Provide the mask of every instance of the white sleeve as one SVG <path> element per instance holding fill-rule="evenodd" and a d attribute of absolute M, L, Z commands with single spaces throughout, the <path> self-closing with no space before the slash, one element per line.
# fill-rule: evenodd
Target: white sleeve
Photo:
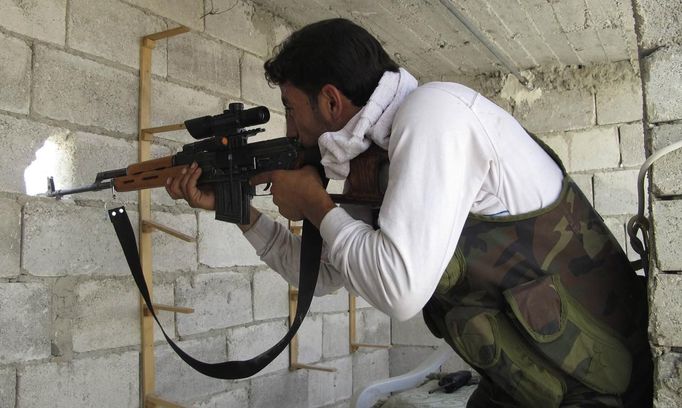
<path fill-rule="evenodd" d="M 271 268 L 277 272 L 294 287 L 298 287 L 300 269 L 300 259 L 301 237 L 293 234 L 283 225 L 276 222 L 271 218 L 263 214 L 244 234 L 246 238 L 256 250 L 258 256 Z M 327 262 L 326 249 L 323 244 L 323 251 L 315 294 L 317 296 L 328 294 L 343 286 L 343 276 Z"/>
<path fill-rule="evenodd" d="M 480 123 L 468 104 L 447 91 L 419 88 L 409 95 L 399 110 L 393 123 L 389 146 L 390 167 L 388 188 L 379 214 L 379 230 L 374 230 L 367 224 L 352 218 L 341 208 L 332 209 L 321 222 L 321 234 L 328 246 L 330 263 L 342 274 L 346 287 L 361 296 L 378 309 L 399 320 L 408 319 L 420 311 L 429 299 L 454 251 L 466 218 L 486 176 L 496 162 L 492 146 Z"/>

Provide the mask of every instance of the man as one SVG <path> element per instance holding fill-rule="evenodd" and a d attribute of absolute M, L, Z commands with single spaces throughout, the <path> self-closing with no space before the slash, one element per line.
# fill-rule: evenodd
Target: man
<path fill-rule="evenodd" d="M 282 215 L 291 220 L 307 219 L 319 228 L 325 244 L 316 295 L 344 286 L 394 318 L 405 320 L 422 311 L 432 333 L 445 339 L 482 377 L 481 384 L 468 403 L 470 407 L 646 406 L 651 375 L 646 334 L 646 304 L 643 290 L 621 249 L 590 205 L 549 150 L 540 146 L 511 116 L 475 91 L 455 83 L 432 83 L 420 86 L 407 71 L 398 67 L 368 32 L 348 20 L 334 19 L 311 24 L 292 34 L 265 65 L 267 80 L 280 87 L 287 119 L 287 136 L 297 138 L 305 146 L 319 145 L 327 176 L 342 179 L 348 175 L 348 162 L 374 143 L 387 151 L 390 162 L 387 189 L 376 221 L 367 212 L 346 210 L 333 204 L 314 168 L 264 173 L 251 180 L 252 184 L 272 183 L 273 200 Z M 251 224 L 240 226 L 262 260 L 296 285 L 300 241 L 279 224 L 251 209 Z M 195 188 L 201 170 L 194 165 L 183 177 L 168 181 L 167 190 L 172 197 L 186 199 L 192 207 L 214 209 L 214 194 Z"/>

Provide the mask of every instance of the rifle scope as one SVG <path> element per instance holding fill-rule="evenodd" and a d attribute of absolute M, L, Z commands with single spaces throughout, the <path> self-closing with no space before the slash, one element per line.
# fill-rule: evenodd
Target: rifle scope
<path fill-rule="evenodd" d="M 265 123 L 269 120 L 270 116 L 269 110 L 263 106 L 256 107 L 244 110 L 242 103 L 231 103 L 225 111 L 221 114 L 213 116 L 205 116 L 184 121 L 186 129 L 194 139 L 202 139 L 214 136 L 224 136 L 234 134 L 240 129 L 256 125 Z"/>

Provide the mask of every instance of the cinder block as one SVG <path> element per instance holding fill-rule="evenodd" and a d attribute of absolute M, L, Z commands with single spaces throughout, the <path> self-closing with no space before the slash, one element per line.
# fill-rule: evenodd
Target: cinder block
<path fill-rule="evenodd" d="M 270 26 L 273 22 L 272 16 L 257 9 L 251 2 L 222 0 L 216 0 L 212 3 L 205 4 L 205 13 L 210 10 L 212 4 L 217 11 L 223 11 L 217 15 L 207 15 L 205 19 L 205 32 L 215 37 L 260 56 L 268 55 L 268 38 L 270 30 Z M 227 20 L 231 24 L 224 24 Z"/>
<path fill-rule="evenodd" d="M 179 277 L 176 286 L 176 303 L 180 306 L 191 307 L 195 310 L 193 314 L 177 316 L 177 326 L 178 332 L 181 336 L 243 324 L 252 321 L 250 280 L 244 273 L 220 272 L 218 273 L 202 274 L 191 277 Z"/>
<path fill-rule="evenodd" d="M 213 396 L 205 401 L 197 402 L 192 405 L 195 408 L 222 408 L 226 407 L 235 408 L 249 408 L 249 403 L 248 388 L 238 388 Z"/>
<path fill-rule="evenodd" d="M 568 133 L 567 137 L 569 141 L 569 154 L 570 160 L 567 166 L 568 170 L 572 172 L 602 169 L 617 168 L 620 163 L 620 154 L 617 127 L 599 127 Z"/>
<path fill-rule="evenodd" d="M 336 360 L 326 361 L 321 364 L 326 367 L 335 368 L 337 372 L 327 372 L 310 370 L 308 377 L 308 400 L 310 408 L 325 406 L 335 402 L 350 398 L 352 394 L 352 358 L 349 356 L 344 358 Z"/>
<path fill-rule="evenodd" d="M 625 250 L 626 246 L 626 236 L 625 225 L 621 219 L 613 217 L 604 217 L 605 224 L 609 230 L 614 236 L 618 242 L 621 247 Z"/>
<path fill-rule="evenodd" d="M 592 204 L 594 203 L 593 184 L 593 175 L 589 174 L 570 174 L 571 177 L 579 188 Z"/>
<path fill-rule="evenodd" d="M 570 163 L 569 148 L 569 141 L 567 137 L 568 136 L 561 132 L 557 133 L 541 134 L 537 135 L 539 139 L 547 145 L 559 158 L 567 169 Z"/>
<path fill-rule="evenodd" d="M 170 82 L 158 80 L 152 80 L 152 99 L 153 103 L 152 118 L 152 127 L 183 123 L 186 120 L 209 115 L 216 115 L 223 112 L 223 103 L 220 98 L 189 88 L 178 85 Z M 161 137 L 185 143 L 191 143 L 197 141 L 191 137 L 187 131 L 176 131 L 161 134 Z M 182 104 L 177 102 L 182 100 Z"/>
<path fill-rule="evenodd" d="M 70 361 L 27 365 L 19 369 L 18 392 L 18 399 L 20 406 L 65 408 L 76 407 L 130 407 L 137 406 L 139 401 L 139 372 L 138 353 L 133 351 L 123 353 L 84 358 Z"/>
<path fill-rule="evenodd" d="M 240 97 L 240 51 L 228 45 L 211 40 L 193 33 L 188 33 L 169 41 L 168 74 L 170 78 L 176 79 L 209 89 L 214 92 L 230 95 L 234 97 Z"/>
<path fill-rule="evenodd" d="M 114 131 L 130 134 L 137 134 L 138 80 L 136 76 L 128 72 L 110 67 L 63 52 L 36 45 L 35 51 L 33 106 L 34 113 L 54 119 L 103 128 Z"/>
<path fill-rule="evenodd" d="M 517 105 L 515 115 L 526 128 L 533 132 L 541 133 L 579 129 L 595 125 L 595 111 L 593 95 L 587 91 L 579 89 L 562 91 L 552 90 L 544 92 L 541 98 L 533 102 L 523 102 Z"/>
<path fill-rule="evenodd" d="M 216 220 L 214 212 L 205 212 L 203 211 L 199 213 L 199 241 L 198 246 L 200 263 L 212 267 L 222 267 L 240 265 L 263 265 L 256 253 L 255 249 L 250 245 L 241 232 L 236 226 L 228 223 Z"/>
<path fill-rule="evenodd" d="M 380 349 L 367 352 L 357 352 L 353 354 L 353 393 L 375 381 L 381 379 L 385 379 L 389 377 L 389 354 L 387 349 Z"/>
<path fill-rule="evenodd" d="M 11 154 L 12 160 L 0 160 L 0 191 L 26 193 L 29 189 L 24 178 L 24 172 L 33 162 L 37 161 L 36 154 L 44 146 L 46 141 L 52 141 L 67 134 L 67 130 L 23 119 L 18 119 L 13 117 L 0 114 L 0 143 Z M 40 188 L 43 193 L 46 189 L 46 179 L 42 179 L 39 186 L 30 186 L 34 191 Z M 53 145 L 47 150 L 52 151 L 57 147 Z M 55 159 L 48 154 L 53 163 Z"/>
<path fill-rule="evenodd" d="M 309 370 L 298 370 L 293 372 L 286 371 L 276 375 L 257 378 L 251 381 L 250 395 L 251 407 L 255 408 L 278 407 L 308 407 L 308 393 L 304 391 L 308 389 L 309 377 Z"/>
<path fill-rule="evenodd" d="M 44 358 L 49 357 L 51 352 L 50 343 L 50 300 L 47 287 L 43 284 L 37 283 L 0 283 L 0 345 L 0 364 Z"/>
<path fill-rule="evenodd" d="M 640 122 L 637 123 L 622 125 L 619 128 L 621 155 L 621 164 L 626 167 L 633 166 L 641 166 L 645 160 L 645 140 L 643 128 L 643 124 Z"/>
<path fill-rule="evenodd" d="M 422 314 L 419 312 L 416 316 L 408 320 L 402 322 L 395 320 L 391 320 L 391 343 L 399 345 L 430 346 L 437 346 L 441 344 L 442 340 L 434 336 L 425 324 Z"/>
<path fill-rule="evenodd" d="M 65 41 L 66 11 L 67 0 L 62 0 L 40 1 L 34 0 L 18 2 L 11 0 L 2 0 L 0 3 L 0 8 L 3 12 L 0 15 L 0 26 L 12 31 L 37 39 L 48 42 L 64 45 Z"/>
<path fill-rule="evenodd" d="M 14 277 L 20 274 L 21 225 L 21 207 L 17 202 L 10 200 L 0 199 L 0 214 L 3 214 L 0 218 L 0 247 L 0 277 Z"/>
<path fill-rule="evenodd" d="M 594 177 L 595 207 L 601 215 L 633 214 L 637 212 L 637 180 L 638 170 L 624 170 L 604 173 L 596 173 Z"/>
<path fill-rule="evenodd" d="M 74 352 L 81 352 L 136 345 L 140 343 L 138 290 L 131 278 L 121 279 L 89 280 L 78 283 L 74 290 L 76 298 L 72 323 L 73 348 Z M 171 284 L 163 284 L 154 286 L 153 299 L 156 303 L 173 305 L 173 289 Z M 159 318 L 168 334 L 173 338 L 175 332 L 173 315 L 169 313 L 160 313 Z M 162 334 L 155 323 L 155 339 L 163 339 Z"/>
<path fill-rule="evenodd" d="M 242 97 L 246 100 L 259 104 L 262 104 L 272 109 L 279 111 L 283 111 L 279 87 L 271 87 L 265 79 L 263 65 L 265 61 L 245 52 L 241 62 L 241 71 L 242 75 L 241 80 Z"/>
<path fill-rule="evenodd" d="M 659 346 L 680 347 L 682 344 L 679 334 L 682 329 L 682 301 L 678 295 L 682 289 L 682 275 L 663 273 L 660 272 L 655 274 L 651 287 L 651 310 L 650 314 L 651 322 L 650 329 L 654 344 Z"/>
<path fill-rule="evenodd" d="M 660 269 L 664 271 L 678 271 L 682 270 L 682 237 L 680 233 L 682 229 L 682 200 L 675 200 L 671 201 L 654 201 L 652 210 L 653 226 L 654 231 L 653 235 Z"/>
<path fill-rule="evenodd" d="M 253 358 L 267 350 L 275 344 L 286 334 L 288 327 L 285 320 L 280 320 L 243 327 L 237 327 L 230 330 L 227 336 L 227 342 L 228 358 L 231 360 L 244 360 Z M 274 372 L 288 367 L 288 350 L 286 349 L 266 367 L 256 375 L 261 375 Z"/>
<path fill-rule="evenodd" d="M 342 288 L 323 296 L 318 296 L 314 298 L 309 311 L 313 313 L 347 312 L 349 308 L 348 303 L 348 292 Z"/>
<path fill-rule="evenodd" d="M 318 362 L 322 357 L 323 333 L 323 317 L 319 315 L 314 315 L 306 317 L 297 333 L 298 337 L 298 362 L 303 363 L 311 363 Z"/>
<path fill-rule="evenodd" d="M 170 346 L 164 345 L 155 348 L 157 374 L 156 379 L 156 389 L 158 394 L 171 401 L 182 402 L 203 399 L 211 395 L 225 391 L 227 387 L 227 381 L 212 378 L 199 373 L 181 359 Z M 183 341 L 177 343 L 183 350 L 198 360 L 211 363 L 226 361 L 228 358 L 226 354 L 225 338 L 223 335 Z"/>
<path fill-rule="evenodd" d="M 642 120 L 643 114 L 643 101 L 641 80 L 633 75 L 625 75 L 624 79 L 616 83 L 609 83 L 598 87 L 596 93 L 596 107 L 597 125 L 603 125 L 630 122 Z"/>
<path fill-rule="evenodd" d="M 294 31 L 289 22 L 280 18 L 276 17 L 273 24 L 273 28 L 274 40 L 273 47 L 280 44 Z"/>
<path fill-rule="evenodd" d="M 356 315 L 357 322 L 356 320 L 357 337 L 356 342 L 361 343 L 387 345 L 391 343 L 391 321 L 390 317 L 375 309 L 365 309 L 357 312 Z"/>
<path fill-rule="evenodd" d="M 10 365 L 6 367 L 0 367 L 0 406 L 8 408 L 14 408 L 16 399 L 16 369 Z"/>
<path fill-rule="evenodd" d="M 390 376 L 392 377 L 404 374 L 412 370 L 426 359 L 436 350 L 434 347 L 420 346 L 404 346 L 394 345 L 389 351 L 389 360 Z"/>
<path fill-rule="evenodd" d="M 23 219 L 24 229 L 22 251 L 22 267 L 29 273 L 36 276 L 54 276 L 77 275 L 102 276 L 121 276 L 130 274 L 128 266 L 115 233 L 103 209 L 77 206 L 70 203 L 51 200 L 28 201 L 24 208 Z M 132 224 L 137 225 L 138 213 L 127 211 Z"/>
<path fill-rule="evenodd" d="M 330 358 L 343 356 L 349 354 L 349 315 L 346 313 L 336 313 L 332 314 L 323 314 L 323 329 L 322 350 L 324 358 Z"/>
<path fill-rule="evenodd" d="M 129 3 L 149 10 L 154 13 L 170 19 L 198 31 L 203 31 L 204 27 L 204 23 L 202 16 L 204 13 L 203 0 L 186 0 L 178 1 L 156 0 L 124 0 Z M 169 28 L 174 28 L 177 24 L 171 24 Z M 152 35 L 152 32 L 147 33 Z"/>
<path fill-rule="evenodd" d="M 652 169 L 653 191 L 658 196 L 667 196 L 682 195 L 682 168 L 682 149 L 678 149 L 662 157 L 653 165 Z M 666 124 L 654 128 L 652 133 L 653 143 L 653 149 L 657 151 L 676 142 L 682 141 L 682 125 L 678 124 Z"/>
<path fill-rule="evenodd" d="M 135 69 L 139 69 L 140 65 L 139 59 L 141 38 L 149 34 L 166 30 L 167 26 L 163 19 L 146 13 L 139 9 L 116 1 L 100 3 L 84 0 L 75 0 L 70 2 L 68 20 L 68 46 L 86 53 L 120 63 Z M 167 47 L 165 41 L 157 41 L 152 55 L 152 73 L 161 76 L 166 76 Z"/>
<path fill-rule="evenodd" d="M 655 123 L 682 119 L 682 91 L 681 87 L 670 85 L 682 83 L 682 46 L 678 45 L 659 49 L 644 59 L 644 67 L 645 79 L 644 84 L 647 97 L 646 104 L 650 123 Z"/>
<path fill-rule="evenodd" d="M 13 38 L 0 33 L 0 58 L 4 61 L 0 68 L 0 109 L 25 114 L 29 114 L 30 85 L 31 65 L 31 51 L 28 45 L 24 42 L 18 39 Z"/>
<path fill-rule="evenodd" d="M 658 348 L 654 358 L 654 407 L 659 408 L 676 408 L 682 406 L 682 354 L 668 349 Z"/>
<path fill-rule="evenodd" d="M 165 233 L 161 232 L 157 232 L 153 234 L 153 268 L 155 272 L 178 271 L 195 271 L 197 268 L 197 251 L 196 242 L 187 242 Z M 167 226 L 191 237 L 196 238 L 197 232 L 197 219 L 195 214 L 175 214 L 160 212 L 153 212 L 154 222 Z"/>
<path fill-rule="evenodd" d="M 262 320 L 289 316 L 289 307 L 288 284 L 279 274 L 271 270 L 265 270 L 254 273 L 253 284 L 254 297 L 253 302 L 255 320 Z"/>
<path fill-rule="evenodd" d="M 682 19 L 682 10 L 677 2 L 673 2 L 650 0 L 642 0 L 637 2 L 637 10 L 639 19 L 641 36 L 641 47 L 647 50 L 656 48 L 662 45 L 678 43 L 682 35 L 682 27 L 679 23 Z"/>

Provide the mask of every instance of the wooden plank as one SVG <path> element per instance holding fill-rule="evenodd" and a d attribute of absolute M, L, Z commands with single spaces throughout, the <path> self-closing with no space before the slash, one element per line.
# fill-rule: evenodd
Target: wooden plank
<path fill-rule="evenodd" d="M 349 293 L 349 341 L 350 353 L 357 351 L 357 347 L 355 347 L 356 331 L 356 301 L 355 296 Z"/>
<path fill-rule="evenodd" d="M 337 372 L 337 369 L 332 367 L 326 367 L 310 365 L 298 363 L 294 363 L 296 364 L 291 364 L 290 368 L 299 369 L 314 370 L 318 371 L 331 372 Z"/>
<path fill-rule="evenodd" d="M 289 347 L 290 361 L 289 366 L 289 370 L 292 371 L 296 370 L 296 366 L 298 363 L 298 335 L 294 335 L 290 343 Z M 289 286 L 289 324 L 291 325 L 295 319 L 295 315 L 297 306 L 298 292 L 296 288 Z"/>
<path fill-rule="evenodd" d="M 144 133 L 140 130 L 149 127 L 151 115 L 151 70 L 153 43 L 148 40 L 142 43 L 140 56 L 139 113 L 138 124 L 139 130 L 139 147 L 138 158 L 140 162 L 147 160 L 151 157 L 150 151 L 151 143 L 143 139 Z M 153 318 L 145 313 L 146 306 L 140 295 L 141 358 L 141 393 L 145 406 L 155 406 L 155 402 L 148 401 L 147 397 L 155 392 L 155 367 L 154 344 L 154 333 Z M 151 192 L 147 190 L 139 190 L 139 213 L 140 225 L 139 250 L 143 273 L 151 298 L 153 289 L 152 266 L 152 233 L 144 231 L 144 222 L 151 219 Z"/>
<path fill-rule="evenodd" d="M 145 397 L 145 406 L 155 406 L 171 408 L 185 408 L 184 406 L 165 400 L 157 396 L 152 394 Z"/>

